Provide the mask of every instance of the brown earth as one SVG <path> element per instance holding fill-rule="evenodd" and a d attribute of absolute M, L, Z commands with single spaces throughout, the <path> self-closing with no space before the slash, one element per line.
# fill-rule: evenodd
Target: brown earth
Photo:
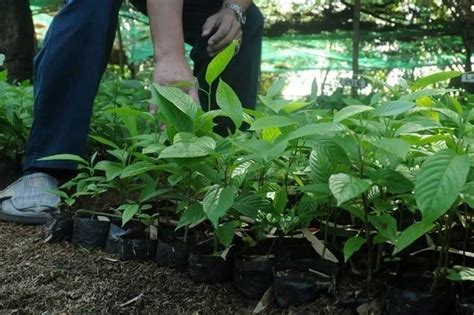
<path fill-rule="evenodd" d="M 0 314 L 59 313 L 152 313 L 178 314 L 187 313 L 200 314 L 247 314 L 252 312 L 258 301 L 244 299 L 230 284 L 214 285 L 195 284 L 184 274 L 171 269 L 159 268 L 152 262 L 122 262 L 100 251 L 92 251 L 75 250 L 70 243 L 45 244 L 42 239 L 42 231 L 40 227 L 23 226 L 0 222 Z M 276 314 L 351 314 L 350 310 L 338 308 L 332 298 L 323 296 L 312 303 L 284 310 L 273 305 L 268 312 Z M 351 288 L 350 292 L 354 292 L 354 283 L 340 285 L 346 288 Z"/>

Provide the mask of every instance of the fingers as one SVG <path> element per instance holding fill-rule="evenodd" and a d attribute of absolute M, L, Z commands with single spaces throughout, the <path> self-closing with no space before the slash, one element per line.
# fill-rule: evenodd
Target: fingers
<path fill-rule="evenodd" d="M 214 15 L 208 18 L 203 26 L 202 36 L 204 37 L 209 36 L 215 27 L 217 22 L 217 17 Z"/>
<path fill-rule="evenodd" d="M 231 28 L 227 34 L 218 42 L 213 45 L 210 52 L 212 54 L 210 55 L 215 54 L 224 48 L 228 45 L 234 40 L 240 38 L 242 35 L 241 27 L 240 24 L 233 24 Z"/>
<path fill-rule="evenodd" d="M 215 34 L 209 39 L 208 44 L 210 48 L 214 47 L 215 45 L 219 43 L 219 45 L 222 41 L 229 33 L 235 27 L 241 28 L 240 27 L 240 23 L 233 17 L 225 14 L 219 24 L 219 26 Z"/>

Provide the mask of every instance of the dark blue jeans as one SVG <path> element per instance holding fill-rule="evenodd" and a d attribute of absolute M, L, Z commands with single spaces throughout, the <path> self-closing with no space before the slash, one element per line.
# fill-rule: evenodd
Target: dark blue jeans
<path fill-rule="evenodd" d="M 119 9 L 121 4 L 121 0 L 70 0 L 54 19 L 46 36 L 43 47 L 36 57 L 34 63 L 34 81 L 35 93 L 34 120 L 28 144 L 24 169 L 26 173 L 38 170 L 74 170 L 77 164 L 67 161 L 37 161 L 43 157 L 65 153 L 85 156 L 92 108 L 102 75 L 107 65 L 116 31 Z M 223 79 L 233 87 L 246 108 L 255 108 L 261 56 L 261 45 L 263 29 L 263 17 L 257 7 L 253 6 L 247 11 L 248 21 L 243 28 L 243 38 L 240 51 L 223 74 Z M 219 10 L 220 4 L 213 0 L 185 0 L 183 15 L 183 25 L 186 41 L 193 46 L 191 57 L 195 63 L 194 74 L 205 88 L 204 73 L 210 60 L 206 51 L 206 40 L 200 37 L 202 26 L 207 18 Z M 145 0 L 135 0 L 136 7 L 143 11 L 145 7 Z M 203 104 L 207 104 L 206 95 L 201 95 Z"/>

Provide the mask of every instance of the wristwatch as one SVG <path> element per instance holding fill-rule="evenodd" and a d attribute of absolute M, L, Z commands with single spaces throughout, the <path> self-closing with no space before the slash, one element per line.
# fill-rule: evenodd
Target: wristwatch
<path fill-rule="evenodd" d="M 230 2 L 226 2 L 223 7 L 234 11 L 240 24 L 245 25 L 246 21 L 246 15 L 241 6 L 235 3 Z"/>

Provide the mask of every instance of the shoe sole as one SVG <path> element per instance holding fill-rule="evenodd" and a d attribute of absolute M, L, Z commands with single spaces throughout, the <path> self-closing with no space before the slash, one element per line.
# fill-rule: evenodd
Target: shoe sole
<path fill-rule="evenodd" d="M 48 217 L 32 217 L 18 216 L 2 213 L 0 209 L 0 220 L 8 222 L 15 223 L 30 225 L 42 225 L 47 223 Z"/>

